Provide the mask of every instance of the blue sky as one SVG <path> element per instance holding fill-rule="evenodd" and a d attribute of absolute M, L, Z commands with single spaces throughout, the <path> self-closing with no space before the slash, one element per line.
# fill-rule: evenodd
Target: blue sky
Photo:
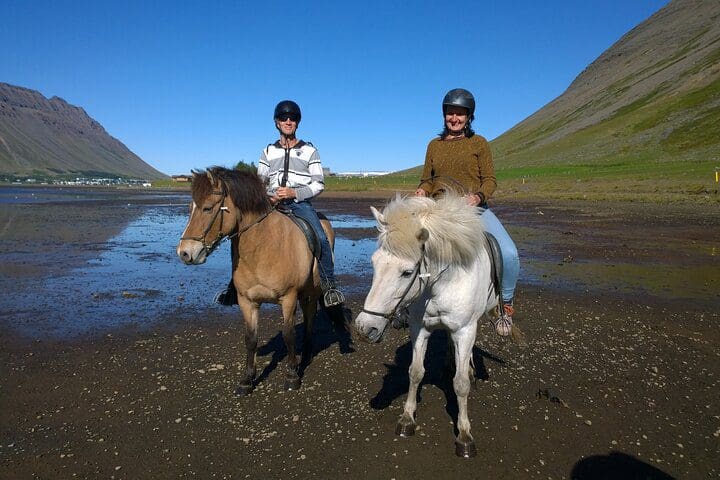
<path fill-rule="evenodd" d="M 169 175 L 214 165 L 233 166 L 237 161 L 256 162 L 262 148 L 278 137 L 271 118 L 275 103 L 286 98 L 297 100 L 304 112 L 298 135 L 318 146 L 324 165 L 336 172 L 355 170 L 399 170 L 422 164 L 427 143 L 441 128 L 440 103 L 447 89 L 464 87 L 474 92 L 478 105 L 474 130 L 492 140 L 562 93 L 572 80 L 591 62 L 629 30 L 668 3 L 664 0 L 449 2 L 444 1 L 290 2 L 153 1 L 131 2 L 0 0 L 0 81 L 37 90 L 48 97 L 57 96 L 83 108 L 112 134 L 152 166 Z"/>

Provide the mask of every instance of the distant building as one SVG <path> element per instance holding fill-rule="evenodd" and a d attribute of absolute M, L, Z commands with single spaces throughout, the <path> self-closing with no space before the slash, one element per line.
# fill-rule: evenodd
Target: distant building
<path fill-rule="evenodd" d="M 192 176 L 188 175 L 174 175 L 171 177 L 173 182 L 189 182 L 192 180 Z"/>
<path fill-rule="evenodd" d="M 341 177 L 362 177 L 381 176 L 386 175 L 392 173 L 391 171 L 356 171 L 354 172 L 340 172 L 334 175 Z"/>

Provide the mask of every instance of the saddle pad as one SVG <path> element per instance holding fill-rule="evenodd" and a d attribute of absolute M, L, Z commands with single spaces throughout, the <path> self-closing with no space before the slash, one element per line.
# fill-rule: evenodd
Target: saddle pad
<path fill-rule="evenodd" d="M 308 243 L 309 248 L 315 258 L 319 259 L 321 248 L 318 236 L 310 224 L 305 220 L 289 212 L 281 212 L 288 216 L 300 229 L 303 233 Z M 325 218 L 324 216 L 318 213 L 318 214 L 321 219 Z"/>
<path fill-rule="evenodd" d="M 501 297 L 502 287 L 503 260 L 499 244 L 496 238 L 490 232 L 485 232 L 485 238 L 488 245 L 488 252 L 490 256 L 491 264 L 491 276 L 494 287 L 499 297 Z"/>

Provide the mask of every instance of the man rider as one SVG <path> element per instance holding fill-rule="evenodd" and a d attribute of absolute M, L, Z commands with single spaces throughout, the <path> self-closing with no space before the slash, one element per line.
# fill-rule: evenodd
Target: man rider
<path fill-rule="evenodd" d="M 301 119 L 301 111 L 296 102 L 289 100 L 283 100 L 276 105 L 274 112 L 275 126 L 280 134 L 279 140 L 269 145 L 262 151 L 258 164 L 257 174 L 267 186 L 267 193 L 271 203 L 291 212 L 309 223 L 318 237 L 321 247 L 320 257 L 318 262 L 324 303 L 326 307 L 344 304 L 344 295 L 337 289 L 334 273 L 334 267 L 331 247 L 315 210 L 310 201 L 324 190 L 324 175 L 318 151 L 311 143 L 300 140 L 295 136 Z M 237 295 L 231 280 L 228 289 L 216 296 L 216 302 L 225 305 L 237 304 Z"/>

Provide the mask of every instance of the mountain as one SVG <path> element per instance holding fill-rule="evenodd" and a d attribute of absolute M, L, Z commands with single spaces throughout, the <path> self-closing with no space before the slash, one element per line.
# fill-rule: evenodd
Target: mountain
<path fill-rule="evenodd" d="M 522 172 L 557 172 L 568 166 L 587 166 L 589 170 L 622 171 L 646 175 L 681 174 L 702 164 L 703 170 L 711 168 L 720 156 L 720 0 L 674 0 L 626 34 L 586 68 L 570 85 L 563 94 L 494 140 L 492 146 L 498 170 Z"/>
<path fill-rule="evenodd" d="M 71 105 L 60 97 L 45 98 L 40 92 L 0 82 L 0 173 L 15 175 L 74 175 L 94 177 L 118 176 L 142 179 L 156 179 L 168 176 L 150 166 L 118 140 L 107 133 L 104 128 L 81 108 Z"/>

